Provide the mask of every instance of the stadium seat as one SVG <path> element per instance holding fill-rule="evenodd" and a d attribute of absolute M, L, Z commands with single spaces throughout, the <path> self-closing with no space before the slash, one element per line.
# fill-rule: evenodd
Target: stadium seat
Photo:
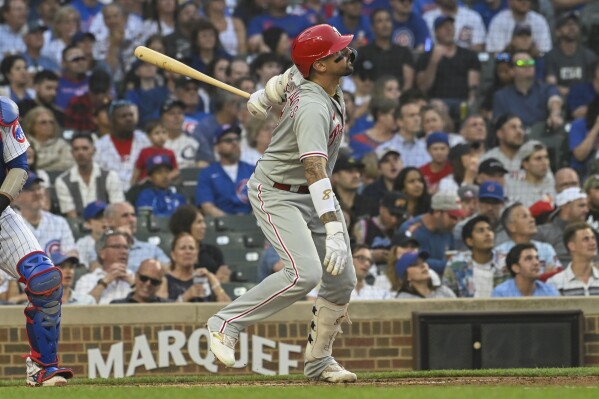
<path fill-rule="evenodd" d="M 173 238 L 172 234 L 169 232 L 156 232 L 146 237 L 146 241 L 159 247 L 168 255 L 171 251 L 171 245 Z M 139 239 L 139 234 L 138 237 Z"/>
<path fill-rule="evenodd" d="M 201 170 L 201 168 L 197 167 L 194 167 L 190 168 L 182 168 L 180 169 L 179 180 L 185 185 L 197 185 L 198 177 Z"/>
<path fill-rule="evenodd" d="M 169 231 L 169 227 L 170 217 L 161 217 L 153 216 L 152 214 L 150 223 L 152 228 L 157 230 L 158 231 L 168 232 Z"/>
<path fill-rule="evenodd" d="M 48 184 L 53 186 L 55 183 L 57 177 L 63 173 L 63 171 L 46 171 L 50 180 L 50 182 L 47 182 Z"/>
<path fill-rule="evenodd" d="M 261 232 L 227 232 L 207 231 L 203 242 L 217 246 L 223 250 L 236 249 L 257 248 L 262 249 L 264 245 L 265 239 Z"/>
<path fill-rule="evenodd" d="M 234 273 L 236 280 L 241 281 L 257 282 L 258 274 L 258 267 L 260 256 L 263 250 L 259 249 L 229 249 L 224 253 L 225 261 Z"/>
<path fill-rule="evenodd" d="M 583 36 L 585 40 L 587 46 L 596 53 L 599 53 L 599 2 L 591 2 L 583 8 L 581 15 L 581 23 L 583 30 Z"/>
<path fill-rule="evenodd" d="M 73 234 L 75 240 L 77 240 L 82 237 L 86 235 L 89 231 L 84 228 L 84 220 L 81 218 L 66 218 L 66 219 Z"/>
<path fill-rule="evenodd" d="M 61 215 L 59 202 L 55 186 L 49 186 L 47 189 L 48 194 L 50 203 L 50 212 L 59 215 Z"/>
<path fill-rule="evenodd" d="M 219 231 L 235 231 L 239 232 L 260 230 L 256 219 L 253 215 L 249 214 L 250 215 L 232 215 L 228 216 L 220 217 L 215 220 L 216 224 L 216 229 Z"/>
<path fill-rule="evenodd" d="M 184 196 L 189 204 L 195 204 L 195 199 L 196 185 L 187 185 L 181 184 L 177 186 L 177 192 Z"/>
<path fill-rule="evenodd" d="M 226 283 L 221 284 L 222 287 L 232 300 L 236 299 L 240 296 L 246 293 L 249 289 L 253 288 L 256 284 L 252 282 L 232 282 Z"/>

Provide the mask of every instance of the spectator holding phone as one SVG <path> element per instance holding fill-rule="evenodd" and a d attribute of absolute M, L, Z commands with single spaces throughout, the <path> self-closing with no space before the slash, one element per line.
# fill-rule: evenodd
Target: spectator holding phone
<path fill-rule="evenodd" d="M 225 292 L 216 276 L 203 267 L 194 269 L 198 256 L 198 244 L 191 234 L 183 232 L 177 235 L 174 239 L 171 246 L 171 269 L 166 275 L 166 280 L 163 284 L 158 294 L 180 302 L 231 302 L 231 299 Z"/>

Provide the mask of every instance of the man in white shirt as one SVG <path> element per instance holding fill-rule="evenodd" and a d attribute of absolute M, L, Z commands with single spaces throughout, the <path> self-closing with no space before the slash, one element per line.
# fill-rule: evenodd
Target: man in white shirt
<path fill-rule="evenodd" d="M 503 166 L 509 173 L 516 174 L 520 171 L 521 165 L 521 160 L 518 156 L 518 152 L 524 141 L 525 134 L 522 122 L 519 117 L 512 114 L 507 114 L 498 117 L 495 123 L 495 129 L 497 138 L 499 142 L 498 146 L 488 151 L 481 157 L 480 162 L 493 158 L 501 162 Z"/>
<path fill-rule="evenodd" d="M 108 112 L 112 129 L 110 134 L 104 136 L 97 140 L 94 159 L 100 167 L 106 170 L 113 170 L 118 174 L 125 191 L 129 189 L 135 163 L 142 149 L 151 145 L 151 143 L 146 134 L 141 131 L 136 129 L 137 119 L 137 111 L 135 105 L 127 100 L 116 100 L 111 103 Z"/>
<path fill-rule="evenodd" d="M 597 255 L 597 243 L 595 234 L 590 226 L 584 222 L 578 222 L 569 225 L 564 231 L 564 243 L 571 256 L 572 260 L 566 269 L 550 278 L 547 283 L 555 288 L 564 296 L 595 296 L 599 295 L 599 271 L 594 265 L 594 259 Z"/>
<path fill-rule="evenodd" d="M 562 266 L 553 247 L 548 243 L 536 241 L 532 239 L 537 232 L 537 228 L 536 223 L 529 209 L 520 202 L 515 202 L 504 210 L 501 218 L 501 222 L 510 239 L 494 248 L 497 253 L 499 261 L 505 261 L 505 258 L 511 249 L 517 244 L 533 243 L 537 249 L 543 273 L 548 273 L 560 270 Z"/>
<path fill-rule="evenodd" d="M 148 259 L 157 259 L 166 269 L 170 263 L 170 259 L 160 247 L 149 242 L 143 241 L 136 238 L 137 228 L 137 217 L 133 206 L 127 202 L 120 202 L 118 203 L 113 203 L 107 206 L 104 212 L 105 221 L 108 228 L 125 232 L 131 241 L 131 244 L 128 253 L 127 266 L 128 270 L 134 273 L 137 271 L 142 261 Z"/>
<path fill-rule="evenodd" d="M 96 244 L 97 255 L 100 266 L 93 271 L 80 277 L 74 290 L 78 293 L 86 293 L 92 296 L 100 304 L 109 304 L 112 300 L 123 298 L 127 296 L 131 290 L 131 285 L 134 280 L 134 274 L 127 270 L 127 265 L 130 245 L 129 244 L 128 237 L 125 233 L 112 230 L 108 230 L 102 236 Z"/>
<path fill-rule="evenodd" d="M 532 33 L 532 37 L 537 49 L 543 53 L 549 52 L 552 48 L 552 43 L 550 30 L 547 22 L 541 14 L 531 10 L 531 0 L 508 0 L 508 9 L 501 11 L 492 19 L 490 24 L 486 42 L 486 51 L 495 53 L 504 51 L 506 47 L 511 41 L 513 32 L 516 24 L 522 24 L 530 26 Z"/>
<path fill-rule="evenodd" d="M 402 102 L 396 112 L 394 116 L 399 129 L 398 133 L 390 140 L 380 145 L 376 149 L 385 147 L 394 150 L 400 154 L 405 168 L 406 166 L 420 167 L 431 161 L 430 154 L 427 152 L 426 145 L 423 139 L 419 139 L 417 135 L 421 130 L 421 126 L 420 105 L 415 102 Z"/>
<path fill-rule="evenodd" d="M 162 106 L 160 112 L 160 119 L 167 132 L 168 138 L 165 144 L 165 148 L 169 149 L 175 153 L 177 162 L 179 168 L 191 168 L 197 166 L 199 144 L 197 140 L 185 134 L 183 130 L 183 125 L 185 117 L 185 104 L 179 100 L 168 99 Z"/>
<path fill-rule="evenodd" d="M 26 1 L 22 0 L 5 0 L 0 12 L 1 12 L 4 23 L 0 25 L 0 56 L 0 60 L 9 53 L 21 53 L 26 51 L 26 47 L 21 32 L 27 21 L 28 11 L 28 6 Z"/>
<path fill-rule="evenodd" d="M 40 178 L 34 173 L 30 172 L 20 195 L 15 199 L 13 203 L 18 209 L 25 222 L 26 226 L 30 229 L 40 244 L 43 250 L 49 255 L 54 252 L 61 252 L 71 254 L 77 254 L 74 237 L 66 219 L 60 216 L 44 211 L 43 206 L 45 199 L 45 193 L 41 183 L 44 180 Z"/>
<path fill-rule="evenodd" d="M 486 37 L 486 32 L 484 23 L 481 16 L 476 12 L 471 10 L 464 6 L 458 5 L 456 0 L 435 0 L 439 7 L 424 13 L 423 18 L 427 24 L 430 32 L 435 32 L 434 23 L 437 17 L 444 15 L 452 16 L 455 20 L 455 40 L 457 45 L 461 47 L 468 48 L 475 51 L 483 51 Z"/>
<path fill-rule="evenodd" d="M 552 173 L 550 169 L 550 164 L 548 156 L 548 151 L 544 144 L 539 141 L 531 140 L 522 145 L 518 153 L 517 157 L 521 159 L 521 163 L 523 172 L 516 176 L 508 176 L 506 180 L 506 195 L 510 200 L 522 202 L 525 206 L 530 207 L 536 202 L 543 199 L 551 201 L 556 198 L 555 181 Z"/>
<path fill-rule="evenodd" d="M 71 139 L 71 151 L 76 164 L 70 169 L 58 176 L 55 183 L 61 213 L 69 217 L 81 216 L 86 205 L 97 200 L 109 203 L 125 201 L 121 180 L 116 172 L 102 169 L 93 159 L 96 151 L 92 137 L 87 134 L 78 134 Z"/>

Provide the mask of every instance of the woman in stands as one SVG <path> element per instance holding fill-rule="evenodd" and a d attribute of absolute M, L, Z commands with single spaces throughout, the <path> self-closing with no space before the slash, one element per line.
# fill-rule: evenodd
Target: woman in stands
<path fill-rule="evenodd" d="M 158 295 L 164 297 L 181 302 L 231 302 L 231 300 L 222 287 L 218 278 L 204 267 L 196 268 L 198 256 L 198 245 L 196 240 L 191 234 L 183 232 L 177 235 L 173 240 L 171 247 L 171 269 L 167 273 Z"/>
<path fill-rule="evenodd" d="M 430 209 L 430 203 L 431 199 L 428 193 L 427 185 L 423 174 L 418 168 L 412 167 L 405 167 L 400 172 L 395 181 L 393 189 L 395 191 L 400 191 L 408 197 L 408 203 L 407 207 L 409 215 L 412 217 L 428 212 Z"/>
<path fill-rule="evenodd" d="M 30 142 L 34 145 L 37 152 L 37 167 L 49 171 L 64 171 L 71 167 L 74 162 L 69 143 L 60 136 L 60 128 L 56 120 L 52 111 L 42 106 L 37 106 L 28 112 L 22 123 L 22 128 Z"/>
<path fill-rule="evenodd" d="M 177 18 L 177 0 L 152 0 L 147 6 L 144 17 L 143 30 L 145 38 L 157 34 L 163 37 L 168 35 L 174 32 L 175 25 Z"/>
<path fill-rule="evenodd" d="M 429 255 L 425 252 L 407 251 L 402 250 L 396 252 L 397 256 L 395 259 L 390 258 L 387 270 L 387 276 L 391 283 L 391 297 L 401 299 L 442 298 L 456 298 L 455 293 L 449 288 L 438 281 L 438 276 L 432 277 L 430 269 L 426 261 Z"/>
<path fill-rule="evenodd" d="M 227 8 L 225 0 L 209 0 L 204 2 L 204 13 L 207 19 L 214 25 L 218 32 L 219 40 L 225 50 L 232 55 L 247 54 L 246 41 L 246 29 L 244 24 L 241 19 L 235 16 L 229 16 L 227 12 Z"/>
<path fill-rule="evenodd" d="M 205 268 L 210 272 L 215 274 L 221 283 L 226 283 L 230 281 L 231 271 L 225 263 L 223 255 L 218 247 L 211 245 L 202 243 L 206 233 L 206 222 L 203 214 L 199 209 L 192 205 L 181 205 L 173 214 L 169 222 L 169 228 L 172 234 L 176 236 L 182 233 L 188 233 L 195 239 L 198 247 L 197 264 Z"/>

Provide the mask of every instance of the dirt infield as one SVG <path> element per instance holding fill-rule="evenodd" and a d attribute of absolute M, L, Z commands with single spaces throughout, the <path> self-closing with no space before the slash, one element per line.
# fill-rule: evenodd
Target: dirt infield
<path fill-rule="evenodd" d="M 599 376 L 575 376 L 567 377 L 563 376 L 557 377 L 445 377 L 423 378 L 372 378 L 360 379 L 355 383 L 344 385 L 351 386 L 471 386 L 488 386 L 497 385 L 520 386 L 599 386 Z M 294 379 L 294 380 L 260 381 L 241 381 L 184 383 L 134 384 L 130 386 L 143 387 L 192 387 L 201 386 L 224 387 L 238 387 L 245 386 L 264 387 L 301 386 L 332 385 L 324 382 Z"/>

